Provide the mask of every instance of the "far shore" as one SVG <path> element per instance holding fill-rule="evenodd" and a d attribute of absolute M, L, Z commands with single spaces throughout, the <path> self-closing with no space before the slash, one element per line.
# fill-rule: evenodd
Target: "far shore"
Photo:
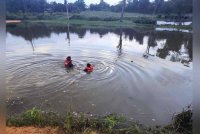
<path fill-rule="evenodd" d="M 23 15 L 18 13 L 7 13 L 7 19 L 9 19 L 5 22 L 8 24 L 18 23 L 22 22 L 21 19 L 24 22 L 31 23 L 31 24 L 44 23 L 56 26 L 56 25 L 63 26 L 67 26 L 68 24 L 73 25 L 84 27 L 94 27 L 103 28 L 110 27 L 119 28 L 117 27 L 128 28 L 140 27 L 151 28 L 159 27 L 164 28 L 172 28 L 183 29 L 192 30 L 192 25 L 157 25 L 155 22 L 159 20 L 166 21 L 158 18 L 154 15 L 145 14 L 137 13 L 125 13 L 124 16 L 122 23 L 120 20 L 120 13 L 111 12 L 105 11 L 84 11 L 80 13 L 69 13 L 69 20 L 68 22 L 67 14 L 63 12 L 59 13 L 55 12 L 56 13 L 45 13 L 43 14 L 27 13 Z"/>

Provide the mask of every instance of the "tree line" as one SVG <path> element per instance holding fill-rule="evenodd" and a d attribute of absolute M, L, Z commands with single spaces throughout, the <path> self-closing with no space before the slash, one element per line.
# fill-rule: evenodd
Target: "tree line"
<path fill-rule="evenodd" d="M 84 0 L 78 0 L 72 3 L 67 3 L 67 0 L 63 0 L 65 4 L 55 2 L 51 2 L 49 3 L 45 0 L 6 0 L 6 3 L 7 11 L 12 13 L 21 12 L 25 13 L 26 12 L 36 12 L 40 13 L 45 12 L 66 12 L 67 8 L 65 7 L 68 7 L 68 11 L 71 12 L 79 12 L 87 10 L 96 11 L 104 11 L 121 12 L 123 4 L 124 4 L 124 0 L 120 1 L 117 5 L 110 5 L 103 0 L 102 0 L 97 4 L 91 4 L 88 6 L 86 5 Z M 152 1 L 148 0 L 125 0 L 125 6 L 124 10 L 125 12 L 144 13 L 148 13 L 153 14 L 151 13 L 160 14 L 174 14 L 172 13 L 179 14 L 185 14 L 192 13 L 192 0 L 166 0 L 168 1 L 162 0 L 156 0 Z"/>

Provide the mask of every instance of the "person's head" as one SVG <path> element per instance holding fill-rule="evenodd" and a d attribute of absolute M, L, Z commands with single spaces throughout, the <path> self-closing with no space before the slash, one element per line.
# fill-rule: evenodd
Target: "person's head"
<path fill-rule="evenodd" d="M 87 63 L 87 67 L 91 67 L 91 64 L 89 63 Z"/>
<path fill-rule="evenodd" d="M 71 56 L 69 56 L 65 59 L 70 60 L 71 60 Z"/>

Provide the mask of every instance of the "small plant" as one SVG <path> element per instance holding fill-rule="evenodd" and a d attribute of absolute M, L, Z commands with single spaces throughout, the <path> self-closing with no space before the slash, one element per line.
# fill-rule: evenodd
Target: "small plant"
<path fill-rule="evenodd" d="M 41 110 L 37 109 L 35 107 L 33 108 L 32 109 L 25 112 L 22 116 L 24 121 L 31 125 L 32 124 L 42 125 L 42 123 L 43 119 Z"/>
<path fill-rule="evenodd" d="M 109 128 L 110 129 L 112 129 L 116 124 L 117 126 L 118 121 L 115 116 L 111 115 L 110 115 L 106 117 L 106 122 Z"/>
<path fill-rule="evenodd" d="M 81 114 L 77 116 L 77 122 L 76 120 L 77 124 L 77 127 L 82 129 L 83 128 L 85 127 L 85 119 L 84 114 L 81 113 Z"/>
<path fill-rule="evenodd" d="M 173 117 L 173 124 L 172 122 L 173 128 L 174 128 L 176 132 L 181 132 L 179 133 L 185 134 L 187 133 L 188 134 L 192 133 L 192 111 L 191 106 L 188 106 L 187 109 L 182 109 L 184 110 L 180 113 Z"/>
<path fill-rule="evenodd" d="M 120 122 L 120 117 L 115 114 L 111 114 L 105 117 L 105 125 L 107 132 L 111 133 L 115 126 L 117 126 Z"/>
<path fill-rule="evenodd" d="M 71 131 L 72 130 L 73 118 L 72 113 L 70 112 L 67 113 L 66 126 L 67 130 Z"/>

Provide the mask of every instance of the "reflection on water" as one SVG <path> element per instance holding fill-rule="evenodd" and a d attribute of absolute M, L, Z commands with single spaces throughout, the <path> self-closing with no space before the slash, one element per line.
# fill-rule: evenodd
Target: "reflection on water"
<path fill-rule="evenodd" d="M 163 28 L 157 27 L 156 30 L 159 31 L 173 31 L 171 32 L 175 31 L 180 32 L 184 32 L 189 33 L 191 31 L 189 30 L 184 29 L 172 28 Z"/>
<path fill-rule="evenodd" d="M 179 56 L 177 56 L 178 60 L 171 60 L 174 61 L 181 61 L 183 57 L 182 56 L 180 50 L 183 45 L 186 52 L 185 55 L 187 55 L 188 62 L 192 62 L 192 34 L 190 33 L 175 32 L 159 31 L 153 31 L 142 29 L 117 29 L 113 30 L 109 29 L 90 29 L 71 27 L 53 27 L 49 28 L 48 26 L 44 25 L 37 25 L 35 26 L 29 27 L 27 26 L 22 28 L 17 27 L 13 29 L 14 28 L 6 30 L 13 35 L 18 36 L 20 36 L 31 43 L 33 47 L 33 40 L 37 40 L 39 38 L 44 38 L 46 37 L 51 38 L 52 33 L 57 34 L 67 33 L 66 41 L 67 39 L 69 44 L 70 44 L 70 33 L 72 34 L 76 34 L 81 39 L 85 37 L 86 33 L 91 33 L 89 34 L 94 35 L 98 34 L 100 39 L 104 36 L 106 36 L 111 33 L 119 36 L 119 42 L 117 47 L 119 48 L 119 52 L 121 52 L 122 42 L 124 40 L 129 41 L 129 44 L 133 41 L 137 43 L 132 45 L 141 45 L 144 47 L 147 45 L 147 50 L 142 53 L 146 53 L 157 56 L 161 58 L 165 59 L 170 56 L 174 55 L 171 53 L 175 53 Z M 143 42 L 145 37 L 149 38 L 148 39 L 148 43 L 147 44 Z M 162 42 L 162 48 L 160 48 L 158 42 Z M 107 44 L 106 40 L 104 40 L 104 44 Z M 69 34 L 69 30 L 70 28 L 70 32 Z"/>
<path fill-rule="evenodd" d="M 96 114 L 103 114 L 113 112 L 125 115 L 148 125 L 167 123 L 174 112 L 181 111 L 181 109 L 191 103 L 192 97 L 192 93 L 189 89 L 191 88 L 192 40 L 191 33 L 156 31 L 148 29 L 97 29 L 93 28 L 89 29 L 73 27 L 49 27 L 40 23 L 40 25 L 15 27 L 7 27 L 7 82 L 8 86 L 7 95 L 7 100 L 8 114 L 14 114 L 13 112 L 19 113 L 26 109 L 36 106 L 46 110 L 52 110 L 61 113 L 67 112 L 70 107 L 79 112 L 90 112 Z M 75 68 L 71 70 L 66 70 L 63 64 L 65 57 L 71 55 Z M 88 75 L 82 71 L 88 61 L 94 66 L 94 72 Z"/>
<path fill-rule="evenodd" d="M 118 46 L 117 45 L 118 51 L 118 56 L 120 57 L 122 53 L 122 28 L 120 28 L 120 36 Z"/>

